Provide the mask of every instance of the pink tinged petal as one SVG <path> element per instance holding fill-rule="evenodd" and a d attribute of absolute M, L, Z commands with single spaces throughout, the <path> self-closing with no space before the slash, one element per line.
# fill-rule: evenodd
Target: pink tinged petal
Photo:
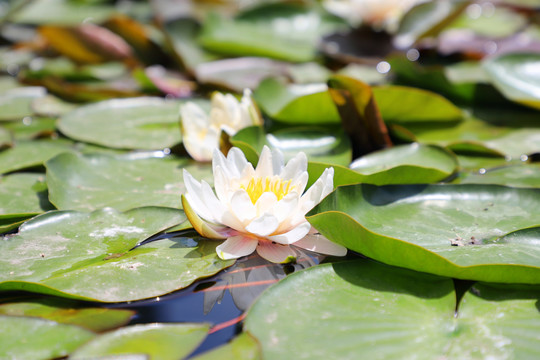
<path fill-rule="evenodd" d="M 246 226 L 246 230 L 250 233 L 261 237 L 265 237 L 275 232 L 279 225 L 278 219 L 274 216 L 266 213 L 256 218 L 252 221 Z"/>
<path fill-rule="evenodd" d="M 278 175 L 285 180 L 292 180 L 301 173 L 307 171 L 307 158 L 304 152 L 299 152 L 294 158 L 290 159 L 286 165 Z M 291 182 L 295 182 L 294 180 Z"/>
<path fill-rule="evenodd" d="M 260 155 L 258 164 L 255 170 L 255 176 L 263 178 L 270 177 L 274 175 L 273 173 L 272 154 L 269 148 L 265 145 Z"/>
<path fill-rule="evenodd" d="M 297 255 L 293 249 L 287 245 L 273 244 L 268 241 L 259 241 L 257 248 L 257 252 L 260 256 L 269 261 L 275 263 L 285 263 L 290 262 L 295 260 Z"/>
<path fill-rule="evenodd" d="M 242 235 L 238 235 L 236 236 L 230 237 L 220 245 L 216 247 L 216 251 L 219 257 L 224 260 L 235 259 L 244 256 L 248 255 L 254 252 L 257 247 L 258 240 L 254 238 L 250 238 Z"/>
<path fill-rule="evenodd" d="M 329 240 L 322 235 L 317 233 L 318 234 L 309 234 L 303 238 L 294 243 L 294 245 L 302 248 L 307 250 L 323 254 L 335 256 L 345 256 L 347 252 L 347 248 L 339 244 L 333 242 Z"/>
<path fill-rule="evenodd" d="M 231 198 L 230 207 L 232 211 L 236 217 L 240 222 L 245 223 L 252 220 L 256 215 L 256 209 L 246 191 L 241 189 L 234 192 Z"/>
<path fill-rule="evenodd" d="M 187 191 L 185 195 L 186 199 L 189 203 L 192 208 L 199 216 L 208 221 L 213 222 L 217 222 L 203 200 L 203 196 L 202 185 L 189 174 L 189 172 L 184 169 L 183 174 L 184 183 L 186 187 Z"/>
<path fill-rule="evenodd" d="M 278 201 L 276 195 L 272 192 L 264 192 L 255 203 L 256 213 L 257 216 L 263 215 L 262 214 L 270 211 Z"/>
<path fill-rule="evenodd" d="M 266 236 L 266 239 L 273 241 L 280 244 L 292 244 L 296 242 L 302 238 L 307 235 L 311 228 L 311 224 L 306 221 L 304 221 L 289 231 L 285 233 L 270 236 Z"/>

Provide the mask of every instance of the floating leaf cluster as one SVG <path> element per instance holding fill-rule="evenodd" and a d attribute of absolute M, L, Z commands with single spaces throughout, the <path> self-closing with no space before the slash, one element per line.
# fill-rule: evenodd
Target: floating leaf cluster
<path fill-rule="evenodd" d="M 404 1 L 398 9 L 394 0 L 307 1 L 229 0 L 218 1 L 0 0 L 0 334 L 0 359 L 121 359 L 360 359 L 540 359 L 540 6 L 536 0 L 470 0 Z M 183 211 L 181 197 L 187 190 L 181 174 L 185 171 L 213 187 L 212 164 L 194 160 L 184 140 L 187 117 L 179 110 L 187 104 L 212 118 L 212 97 L 225 106 L 241 99 L 243 93 L 250 94 L 249 111 L 253 125 L 227 132 L 217 125 L 213 141 L 222 153 L 238 147 L 254 166 L 265 147 L 282 152 L 285 161 L 306 153 L 309 188 L 329 167 L 334 169 L 334 190 L 305 217 L 322 236 L 348 249 L 347 258 L 328 257 L 296 251 L 296 263 L 275 265 L 255 255 L 234 260 L 220 260 L 215 249 L 222 243 L 196 234 Z M 190 317 L 159 323 L 143 317 L 142 307 L 170 304 L 178 298 L 193 298 L 206 315 L 226 297 L 229 292 L 238 312 L 199 322 Z M 211 338 L 236 325 L 229 336 L 210 344 Z"/>

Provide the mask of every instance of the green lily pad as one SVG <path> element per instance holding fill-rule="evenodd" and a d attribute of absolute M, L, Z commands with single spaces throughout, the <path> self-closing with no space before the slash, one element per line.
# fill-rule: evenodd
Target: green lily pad
<path fill-rule="evenodd" d="M 180 195 L 185 192 L 182 174 L 182 169 L 186 169 L 198 179 L 204 179 L 213 184 L 211 165 L 198 163 L 185 159 L 141 157 L 136 153 L 123 156 L 113 156 L 101 154 L 82 155 L 71 153 L 64 153 L 46 162 L 47 174 L 47 182 L 49 189 L 49 199 L 58 209 L 87 211 L 107 207 L 112 207 L 118 210 L 124 210 L 148 205 L 181 208 L 181 202 Z"/>
<path fill-rule="evenodd" d="M 540 225 L 540 190 L 515 188 L 493 185 L 412 185 L 379 187 L 368 185 L 354 185 L 339 188 L 308 214 L 307 219 L 326 237 L 364 255 L 388 264 L 455 278 L 508 283 L 540 283 L 540 251 L 534 240 L 524 234 L 521 238 L 519 230 Z M 518 231 L 512 243 L 505 242 L 503 236 Z"/>
<path fill-rule="evenodd" d="M 454 154 L 443 148 L 435 146 L 414 143 L 407 145 L 401 145 L 372 153 L 355 160 L 349 167 L 365 176 L 361 182 L 381 185 L 382 184 L 390 184 L 431 183 L 440 181 L 446 178 L 456 171 L 458 164 L 457 160 Z"/>
<path fill-rule="evenodd" d="M 71 300 L 51 298 L 44 298 L 27 302 L 9 303 L 0 305 L 0 315 L 36 317 L 42 318 L 60 323 L 79 326 L 95 332 L 101 332 L 107 330 L 116 328 L 127 324 L 135 313 L 132 310 L 82 307 L 80 303 Z"/>
<path fill-rule="evenodd" d="M 331 164 L 348 165 L 351 159 L 352 153 L 349 139 L 341 129 L 333 127 L 297 127 L 285 128 L 266 134 L 262 127 L 258 127 L 254 126 L 243 129 L 233 136 L 230 140 L 233 145 L 240 148 L 246 155 L 247 159 L 256 165 L 260 153 L 264 145 L 281 150 L 286 160 L 290 159 L 302 151 L 311 159 Z"/>
<path fill-rule="evenodd" d="M 43 165 L 48 160 L 63 152 L 73 152 L 75 149 L 72 142 L 67 140 L 36 140 L 34 141 L 21 141 L 16 143 L 14 147 L 5 150 L 0 153 L 0 174 L 11 172 Z"/>
<path fill-rule="evenodd" d="M 298 62 L 309 61 L 315 57 L 317 41 L 322 35 L 345 27 L 344 23 L 339 19 L 298 4 L 278 4 L 265 4 L 247 11 L 232 19 L 227 19 L 214 13 L 206 18 L 199 40 L 202 45 L 209 50 L 228 55 L 239 56 L 258 56 Z"/>
<path fill-rule="evenodd" d="M 127 327 L 108 333 L 96 337 L 87 343 L 80 347 L 70 355 L 70 359 L 86 359 L 104 356 L 136 354 L 146 354 L 150 359 L 169 360 L 173 360 L 182 359 L 189 355 L 205 338 L 209 328 L 208 324 L 146 324 L 144 325 L 136 325 Z"/>
<path fill-rule="evenodd" d="M 200 241 L 190 238 L 169 238 L 151 242 L 133 249 L 140 242 L 152 235 L 185 221 L 185 216 L 180 210 L 155 207 L 144 207 L 120 213 L 110 208 L 88 213 L 65 211 L 50 212 L 32 219 L 21 226 L 17 234 L 5 236 L 0 243 L 1 252 L 0 265 L 0 290 L 23 290 L 72 298 L 106 302 L 133 301 L 162 295 L 186 287 L 199 278 L 213 275 L 234 262 L 219 260 L 215 251 L 218 241 Z"/>
<path fill-rule="evenodd" d="M 463 297 L 456 314 L 456 294 L 451 280 L 382 265 L 368 260 L 358 260 L 317 266 L 291 275 L 264 293 L 248 312 L 244 328 L 261 343 L 264 358 L 272 359 L 287 358 L 292 354 L 302 354 L 303 358 L 316 359 L 338 358 L 343 359 L 487 359 L 533 359 L 540 355 L 540 347 L 536 336 L 540 328 L 540 317 L 536 306 L 537 290 L 517 293 L 510 288 L 492 289 L 485 285 L 477 285 Z"/>
<path fill-rule="evenodd" d="M 518 32 L 527 25 L 527 21 L 526 17 L 511 9 L 504 8 L 500 6 L 495 6 L 491 9 L 483 10 L 481 4 L 476 4 L 479 6 L 472 6 L 446 29 L 457 29 L 466 30 L 482 36 L 487 36 L 491 38 L 500 38 L 513 35 Z"/>
<path fill-rule="evenodd" d="M 178 124 L 180 103 L 176 101 L 169 101 L 158 98 L 131 98 L 127 99 L 116 99 L 83 106 L 61 117 L 58 123 L 59 130 L 67 136 L 77 140 L 113 148 L 156 150 L 170 147 L 181 142 L 180 128 Z"/>
<path fill-rule="evenodd" d="M 409 124 L 405 125 L 415 136 L 418 142 L 431 143 L 445 146 L 449 145 L 453 148 L 473 142 L 479 145 L 508 156 L 518 158 L 524 155 L 540 152 L 540 126 L 538 126 L 538 114 L 534 111 L 526 111 L 518 109 L 492 108 L 474 109 L 474 114 L 466 118 L 461 122 L 453 126 L 431 124 Z"/>
<path fill-rule="evenodd" d="M 484 64 L 486 70 L 492 79 L 495 86 L 509 99 L 535 108 L 540 110 L 540 76 L 536 70 L 540 64 L 540 55 L 533 53 L 514 53 L 512 54 L 507 54 L 487 60 Z"/>
<path fill-rule="evenodd" d="M 205 50 L 198 44 L 196 39 L 200 31 L 200 27 L 197 22 L 192 19 L 183 18 L 168 22 L 162 27 L 165 34 L 168 46 L 179 64 L 193 74 L 196 66 L 200 64 L 217 60 L 219 56 Z"/>
<path fill-rule="evenodd" d="M 481 172 L 467 173 L 461 175 L 457 182 L 465 184 L 496 184 L 517 187 L 527 187 L 540 188 L 540 165 L 536 164 L 521 164 L 519 165 L 507 166 L 491 169 L 485 169 Z"/>
<path fill-rule="evenodd" d="M 463 117 L 462 111 L 445 98 L 435 93 L 428 91 L 410 87 L 386 85 L 372 88 L 374 96 L 384 121 L 390 123 L 404 124 L 412 122 L 447 122 L 452 123 L 459 122 Z"/>
<path fill-rule="evenodd" d="M 31 108 L 31 104 L 33 100 L 46 95 L 46 91 L 44 87 L 21 87 L 9 90 L 0 95 L 0 121 L 8 121 L 21 119 L 27 116 L 31 116 L 33 112 Z"/>
<path fill-rule="evenodd" d="M 47 95 L 42 97 L 34 99 L 31 104 L 31 107 L 34 113 L 40 116 L 51 117 L 56 117 L 64 115 L 73 110 L 78 106 L 74 104 L 66 102 L 55 96 L 51 95 Z"/>
<path fill-rule="evenodd" d="M 210 351 L 204 353 L 198 356 L 193 357 L 194 360 L 235 360 L 239 359 L 246 360 L 256 360 L 261 359 L 260 348 L 259 344 L 252 336 L 247 333 L 242 333 L 236 337 L 229 343 Z"/>
<path fill-rule="evenodd" d="M 411 48 L 416 42 L 426 37 L 434 37 L 449 24 L 451 24 L 465 9 L 469 3 L 466 1 L 437 1 L 421 3 L 414 7 L 408 12 L 405 15 L 401 21 L 399 28 L 394 40 L 394 44 L 401 49 Z"/>
<path fill-rule="evenodd" d="M 315 84 L 287 84 L 277 79 L 270 78 L 261 82 L 261 83 L 254 93 L 254 97 L 261 109 L 273 119 L 283 122 L 299 124 L 340 123 L 340 116 L 329 94 L 327 85 L 323 83 Z"/>
<path fill-rule="evenodd" d="M 335 172 L 334 179 L 334 186 L 338 186 L 362 183 L 379 185 L 398 184 L 411 184 L 430 183 L 442 181 L 456 171 L 458 164 L 456 157 L 452 153 L 441 147 L 434 147 L 427 145 L 414 143 L 407 145 L 401 145 L 369 154 L 354 161 L 349 168 L 336 164 L 314 161 L 308 163 L 309 180 L 308 185 L 312 185 L 327 167 L 333 167 Z"/>
<path fill-rule="evenodd" d="M 4 128 L 0 128 L 0 148 L 2 148 L 11 144 L 12 140 L 10 132 L 9 132 Z"/>
<path fill-rule="evenodd" d="M 86 342 L 95 336 L 95 334 L 87 330 L 72 325 L 60 324 L 53 321 L 28 317 L 0 316 L 0 330 L 3 334 L 0 338 L 0 358 L 7 359 L 27 359 L 44 360 L 66 356 L 80 345 Z"/>
<path fill-rule="evenodd" d="M 90 17 L 93 22 L 99 23 L 105 20 L 115 12 L 115 7 L 103 4 L 93 4 L 81 2 L 75 2 L 67 0 L 37 0 L 30 3 L 15 13 L 11 20 L 18 23 L 31 24 L 47 24 L 52 23 L 56 24 L 73 25 L 79 24 Z"/>
<path fill-rule="evenodd" d="M 19 173 L 0 177 L 0 234 L 18 227 L 24 220 L 48 210 L 54 209 L 53 205 L 47 200 L 47 186 L 45 182 L 45 176 L 42 174 L 26 173 Z"/>
<path fill-rule="evenodd" d="M 55 134 L 56 126 L 56 118 L 28 117 L 20 121 L 14 121 L 1 123 L 3 126 L 12 133 L 15 140 L 30 140 L 43 137 L 50 137 Z"/>

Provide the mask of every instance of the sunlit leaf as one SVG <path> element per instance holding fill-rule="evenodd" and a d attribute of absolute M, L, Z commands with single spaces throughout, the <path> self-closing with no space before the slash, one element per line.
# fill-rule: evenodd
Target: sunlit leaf
<path fill-rule="evenodd" d="M 461 120 L 463 116 L 462 111 L 446 99 L 438 94 L 423 90 L 410 87 L 394 86 L 381 86 L 372 88 L 374 97 L 385 122 L 392 123 L 404 124 L 412 122 L 457 122 Z"/>
<path fill-rule="evenodd" d="M 64 324 L 76 325 L 94 331 L 99 332 L 119 327 L 127 324 L 134 314 L 132 310 L 102 308 L 94 307 L 83 307 L 79 302 L 64 299 L 48 298 L 43 298 L 25 302 L 7 303 L 0 305 L 0 315 L 36 317 L 42 318 Z"/>
<path fill-rule="evenodd" d="M 27 173 L 18 173 L 0 177 L 0 233 L 6 232 L 19 226 L 25 220 L 33 216 L 55 208 L 47 199 L 47 186 L 45 182 L 45 177 L 43 174 Z"/>
<path fill-rule="evenodd" d="M 529 187 L 540 188 L 540 165 L 536 164 L 524 164 L 520 165 L 506 166 L 485 170 L 480 173 L 479 172 L 462 174 L 457 180 L 457 182 L 467 184 L 495 184 L 519 187 Z"/>
<path fill-rule="evenodd" d="M 107 302 L 130 301 L 159 296 L 186 287 L 200 277 L 210 276 L 231 265 L 233 261 L 223 261 L 217 258 L 215 247 L 219 242 L 180 237 L 158 240 L 133 249 L 135 245 L 152 235 L 184 221 L 185 217 L 182 211 L 168 208 L 144 207 L 121 213 L 109 208 L 89 213 L 58 211 L 39 216 L 22 225 L 17 234 L 4 237 L 0 243 L 0 290 L 23 290 L 66 297 Z"/>
<path fill-rule="evenodd" d="M 56 118 L 31 117 L 27 117 L 21 120 L 1 123 L 3 126 L 12 133 L 15 140 L 30 140 L 45 137 L 51 137 L 55 132 Z M 32 104 L 36 101 L 35 99 Z"/>
<path fill-rule="evenodd" d="M 42 87 L 21 87 L 9 90 L 0 95 L 0 121 L 19 120 L 34 113 L 31 108 L 31 104 L 34 99 L 45 96 L 46 90 Z"/>
<path fill-rule="evenodd" d="M 324 83 L 316 84 L 287 84 L 277 79 L 270 78 L 262 82 L 254 93 L 254 97 L 261 109 L 273 119 L 288 123 L 301 124 L 339 123 L 340 118 L 336 108 L 328 92 L 328 87 Z"/>
<path fill-rule="evenodd" d="M 179 109 L 180 103 L 176 101 L 169 101 L 158 98 L 133 98 L 129 99 L 116 99 L 83 106 L 63 116 L 58 123 L 59 130 L 66 135 L 74 139 L 104 146 L 115 148 L 157 150 L 172 146 L 181 142 L 181 136 L 179 122 Z"/>
<path fill-rule="evenodd" d="M 53 158 L 46 163 L 47 173 L 47 182 L 49 189 L 49 198 L 59 209 L 88 211 L 106 207 L 112 207 L 118 210 L 125 210 L 142 206 L 163 206 L 175 208 L 181 208 L 180 195 L 186 191 L 182 179 L 182 169 L 186 169 L 198 179 L 206 179 L 209 183 L 214 182 L 210 166 L 206 164 L 197 164 L 186 159 L 158 158 L 145 156 L 127 155 L 118 157 L 106 155 L 81 155 L 66 153 Z"/>
<path fill-rule="evenodd" d="M 484 64 L 485 68 L 492 79 L 496 87 L 508 98 L 514 101 L 539 109 L 540 105 L 540 74 L 535 70 L 540 64 L 540 55 L 531 53 L 519 53 L 515 54 L 508 54 L 487 60 Z"/>
<path fill-rule="evenodd" d="M 73 325 L 60 324 L 53 321 L 28 317 L 0 316 L 0 330 L 3 334 L 0 338 L 0 358 L 9 359 L 24 359 L 47 360 L 53 358 L 57 358 L 66 356 L 79 346 L 95 336 L 92 332 Z"/>
<path fill-rule="evenodd" d="M 308 220 L 326 237 L 364 255 L 389 264 L 450 277 L 497 282 L 540 283 L 540 253 L 535 240 L 525 236 L 521 237 L 519 230 L 540 225 L 540 213 L 536 210 L 540 205 L 540 189 L 523 189 L 492 185 L 409 185 L 378 187 L 367 185 L 355 185 L 339 188 L 308 214 Z M 510 243 L 502 238 L 509 233 L 515 233 L 515 240 Z"/>
<path fill-rule="evenodd" d="M 0 174 L 29 168 L 43 165 L 46 161 L 63 152 L 71 152 L 75 151 L 75 147 L 71 141 L 59 140 L 46 140 L 24 141 L 19 141 L 13 147 L 0 152 Z"/>
<path fill-rule="evenodd" d="M 351 148 L 349 139 L 342 130 L 335 127 L 297 127 L 285 128 L 266 134 L 261 127 L 249 127 L 240 131 L 231 138 L 231 143 L 243 150 L 249 160 L 256 164 L 259 155 L 264 145 L 274 149 L 279 149 L 283 154 L 286 160 L 290 159 L 301 151 L 305 153 L 311 160 L 347 166 L 351 160 Z"/>
<path fill-rule="evenodd" d="M 260 346 L 254 338 L 247 333 L 243 333 L 236 337 L 229 343 L 212 350 L 204 353 L 198 356 L 193 357 L 194 360 L 234 360 L 238 359 L 249 360 L 254 360 L 261 359 Z"/>
<path fill-rule="evenodd" d="M 318 37 L 328 32 L 344 27 L 343 23 L 335 18 L 329 16 L 296 4 L 278 4 L 263 5 L 245 12 L 232 19 L 228 19 L 213 13 L 205 20 L 200 39 L 201 44 L 208 49 L 222 54 L 238 56 L 262 56 L 279 59 L 299 62 L 312 60 L 315 56 Z"/>
<path fill-rule="evenodd" d="M 264 358 L 286 358 L 292 353 L 312 359 L 338 358 L 401 359 L 435 359 L 440 358 L 455 359 L 498 358 L 533 359 L 540 354 L 540 347 L 536 335 L 540 329 L 540 318 L 536 304 L 539 293 L 537 288 L 530 287 L 475 285 L 463 298 L 456 311 L 456 294 L 451 280 L 382 265 L 368 260 L 359 260 L 318 266 L 292 275 L 265 292 L 250 310 L 244 328 L 261 343 Z"/>
<path fill-rule="evenodd" d="M 146 354 L 150 359 L 171 360 L 175 360 L 183 358 L 190 354 L 202 341 L 206 336 L 209 326 L 206 324 L 150 324 L 129 326 L 115 331 L 98 336 L 82 346 L 70 355 L 70 359 L 84 359 L 115 355 L 130 354 Z"/>

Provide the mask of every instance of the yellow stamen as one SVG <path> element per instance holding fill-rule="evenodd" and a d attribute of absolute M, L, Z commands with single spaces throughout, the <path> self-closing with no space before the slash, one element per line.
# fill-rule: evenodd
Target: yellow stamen
<path fill-rule="evenodd" d="M 291 180 L 285 181 L 277 176 L 272 177 L 267 177 L 263 178 L 257 177 L 251 178 L 247 185 L 241 185 L 242 189 L 246 190 L 253 204 L 255 204 L 262 194 L 266 192 L 270 192 L 274 193 L 279 201 L 291 191 L 293 190 L 294 186 L 291 186 Z"/>

